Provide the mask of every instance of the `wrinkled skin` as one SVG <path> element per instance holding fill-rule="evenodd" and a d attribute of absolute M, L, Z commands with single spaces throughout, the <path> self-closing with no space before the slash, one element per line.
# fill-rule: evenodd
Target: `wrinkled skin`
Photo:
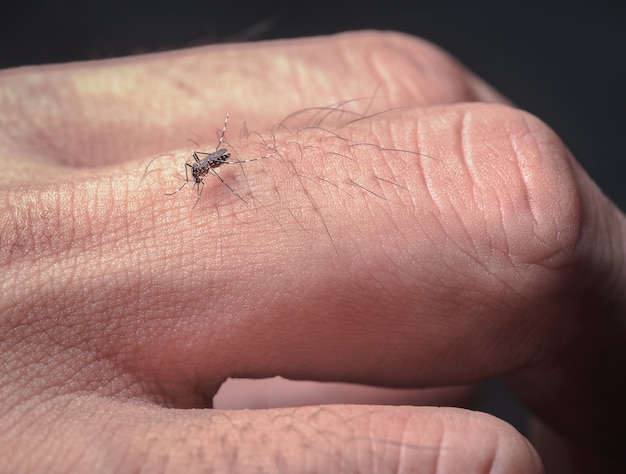
<path fill-rule="evenodd" d="M 549 127 L 533 116 L 510 106 L 500 95 L 433 45 L 403 35 L 368 32 L 310 39 L 209 47 L 118 60 L 9 70 L 0 74 L 0 156 L 3 161 L 0 193 L 0 355 L 0 467 L 1 471 L 229 472 L 515 472 L 619 470 L 625 423 L 624 216 L 602 195 Z M 537 419 L 533 446 L 505 422 L 484 414 L 458 408 L 369 405 L 336 405 L 245 411 L 210 410 L 212 397 L 226 377 L 267 378 L 278 374 L 295 379 L 354 382 L 391 387 L 462 386 L 500 375 Z M 172 197 L 193 148 L 212 152 L 225 112 L 230 112 L 227 136 L 234 161 L 272 154 L 269 158 L 242 165 L 223 165 L 218 171 L 233 191 L 208 174 L 200 201 L 191 183 Z M 345 102 L 318 124 L 308 108 Z M 251 134 L 239 140 L 245 122 Z"/>

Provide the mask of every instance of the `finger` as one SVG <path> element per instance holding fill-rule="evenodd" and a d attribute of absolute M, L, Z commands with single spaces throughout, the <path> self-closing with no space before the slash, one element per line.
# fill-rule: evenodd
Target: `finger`
<path fill-rule="evenodd" d="M 525 401 L 571 436 L 606 448 L 619 435 L 620 379 L 598 377 L 592 385 L 584 383 L 597 375 L 592 369 L 605 361 L 606 348 L 619 354 L 617 318 L 595 319 L 588 305 L 598 283 L 607 281 L 604 306 L 615 302 L 619 280 L 611 267 L 593 265 L 619 257 L 618 230 L 593 237 L 580 217 L 594 215 L 591 201 L 582 200 L 577 174 L 565 148 L 545 126 L 528 115 L 501 106 L 467 105 L 391 112 L 335 130 L 300 131 L 297 137 L 277 134 L 275 164 L 222 173 L 250 201 L 242 201 L 216 179 L 206 186 L 198 208 L 182 194 L 164 198 L 161 183 L 129 200 L 114 184 L 96 209 L 75 204 L 94 201 L 89 187 L 42 197 L 25 237 L 7 235 L 14 261 L 5 274 L 22 288 L 21 298 L 6 301 L 5 315 L 30 304 L 28 321 L 12 316 L 16 328 L 48 326 L 45 340 L 103 359 L 114 367 L 115 379 L 88 380 L 105 392 L 118 384 L 120 371 L 128 375 L 131 394 L 153 397 L 178 406 L 206 406 L 224 378 L 235 376 L 264 377 L 279 374 L 294 378 L 350 381 L 395 386 L 422 386 L 467 383 L 511 372 Z M 575 378 L 552 378 L 556 365 L 587 360 L 570 366 L 565 375 L 580 370 Z M 30 198 L 17 189 L 12 198 L 18 210 Z M 22 365 L 33 356 L 24 350 L 14 359 Z M 38 340 L 40 330 L 23 334 L 24 341 Z M 590 393 L 601 379 L 605 383 L 594 400 Z M 36 269 L 24 263 L 31 258 L 41 262 Z M 584 407 L 585 418 L 577 416 L 576 407 Z M 621 368 L 607 365 L 617 375 Z"/>
<path fill-rule="evenodd" d="M 148 371 L 175 387 L 190 387 L 180 382 L 199 377 L 215 389 L 225 377 L 240 375 L 256 377 L 277 375 L 397 385 L 427 385 L 472 382 L 522 367 L 534 353 L 546 321 L 528 319 L 538 312 L 527 304 L 546 301 L 545 289 L 557 285 L 563 250 L 573 247 L 579 231 L 571 226 L 578 201 L 566 160 L 543 159 L 534 142 L 522 142 L 528 131 L 527 118 L 510 110 L 474 106 L 390 113 L 340 129 L 341 141 L 322 131 L 296 137 L 285 134 L 276 159 L 254 162 L 243 170 L 233 167 L 220 171 L 250 201 L 244 202 L 209 174 L 199 208 L 193 208 L 195 193 L 164 196 L 167 180 L 159 175 L 144 192 L 127 201 L 126 176 L 99 179 L 100 187 L 111 197 L 97 200 L 92 186 L 78 187 L 71 196 L 54 189 L 33 203 L 31 190 L 14 190 L 11 203 L 18 221 L 27 221 L 31 207 L 36 213 L 24 235 L 6 233 L 6 246 L 12 253 L 6 279 L 34 293 L 11 300 L 7 294 L 4 309 L 17 313 L 26 301 L 34 300 L 38 311 L 28 310 L 36 318 L 48 315 L 64 330 L 75 325 L 88 346 L 101 339 L 142 372 Z M 125 322 L 122 327 L 111 326 L 111 334 L 90 334 L 94 302 L 112 325 L 118 318 Z M 380 148 L 423 151 L 429 156 L 384 151 Z M 511 351 L 510 336 L 528 342 Z M 351 143 L 371 143 L 371 135 L 380 141 L 373 146 L 351 147 Z M 92 202 L 101 202 L 101 210 L 90 208 Z M 115 262 L 115 273 L 108 272 L 109 262 Z M 5 228 L 24 228 L 15 222 Z"/>
<path fill-rule="evenodd" d="M 306 39 L 216 46 L 114 60 L 11 70 L 2 73 L 0 85 L 0 109 L 4 110 L 0 127 L 4 130 L 5 157 L 20 163 L 34 161 L 46 165 L 53 163 L 87 166 L 150 158 L 174 149 L 188 148 L 187 139 L 192 139 L 211 149 L 216 143 L 215 131 L 226 113 L 230 113 L 233 130 L 239 131 L 245 121 L 252 130 L 263 131 L 297 110 L 335 105 L 345 110 L 345 116 L 357 116 L 396 107 L 407 107 L 469 101 L 504 101 L 502 97 L 441 50 L 423 40 L 395 33 L 364 32 Z"/>
<path fill-rule="evenodd" d="M 463 106 L 391 112 L 335 130 L 314 129 L 276 136 L 277 157 L 219 170 L 230 189 L 209 174 L 198 206 L 194 190 L 167 197 L 167 173 L 157 173 L 145 189 L 132 194 L 124 175 L 108 177 L 100 173 L 98 183 L 56 190 L 35 198 L 30 190 L 16 189 L 11 197 L 18 221 L 35 213 L 23 235 L 7 234 L 7 247 L 12 249 L 7 278 L 28 294 L 5 297 L 5 308 L 18 321 L 25 300 L 36 306 L 28 311 L 34 321 L 51 317 L 61 331 L 77 331 L 71 340 L 90 353 L 100 344 L 128 370 L 156 384 L 178 403 L 203 392 L 195 383 L 205 384 L 208 399 L 224 379 L 231 376 L 308 378 L 406 386 L 470 383 L 519 368 L 536 352 L 545 323 L 528 303 L 543 304 L 546 288 L 559 284 L 557 271 L 578 234 L 571 224 L 577 201 L 565 161 L 543 159 L 534 142 L 525 143 L 529 117 L 506 108 Z M 526 342 L 512 351 L 511 338 Z M 97 314 L 110 323 L 107 335 Z M 558 195 L 560 207 L 552 206 Z"/>
<path fill-rule="evenodd" d="M 95 295 L 108 286 L 114 309 L 139 318 L 124 319 L 129 334 L 111 338 L 125 348 L 135 347 L 138 334 L 144 346 L 135 348 L 146 355 L 137 362 L 160 373 L 173 352 L 179 354 L 181 366 L 169 375 L 215 379 L 234 375 L 269 376 L 276 374 L 398 385 L 472 382 L 522 367 L 536 351 L 547 323 L 538 316 L 561 283 L 560 267 L 567 266 L 578 231 L 571 225 L 579 208 L 565 157 L 545 159 L 535 143 L 548 135 L 526 144 L 523 137 L 512 148 L 509 133 L 527 135 L 529 117 L 508 108 L 461 107 L 395 113 L 379 121 L 360 122 L 341 131 L 342 140 L 300 134 L 302 147 L 291 145 L 289 136 L 278 149 L 282 157 L 220 170 L 224 179 L 249 200 L 244 202 L 210 174 L 197 208 L 195 192 L 164 197 L 167 177 L 158 175 L 127 212 L 115 214 L 116 200 L 104 201 L 107 219 L 97 220 L 88 209 L 77 208 L 89 224 L 77 225 L 69 216 L 42 219 L 46 229 L 32 230 L 40 240 L 53 228 L 55 239 L 30 249 L 27 239 L 15 240 L 23 258 L 57 247 L 51 263 L 58 257 L 72 261 Z M 387 141 L 400 150 L 423 150 L 428 156 L 388 152 L 367 144 L 365 131 L 381 139 L 384 132 L 399 133 Z M 117 272 L 129 284 L 111 280 L 106 261 L 115 261 Z M 75 308 L 55 308 L 59 311 L 85 314 L 84 303 L 76 297 Z M 89 187 L 73 198 L 75 202 L 92 201 Z M 77 252 L 103 237 L 105 241 L 92 251 Z M 526 342 L 515 351 L 510 344 L 519 340 Z M 465 158 L 463 146 L 472 148 L 472 157 Z M 364 146 L 346 150 L 351 141 Z M 14 273 L 23 272 L 24 265 L 15 265 Z M 68 282 L 70 294 L 80 289 Z M 72 235 L 65 243 L 57 236 Z M 119 248 L 122 237 L 130 240 Z"/>
<path fill-rule="evenodd" d="M 15 445 L 9 450 L 6 443 L 0 444 L 4 467 L 26 472 L 71 470 L 75 471 L 108 470 L 119 472 L 247 472 L 254 469 L 269 472 L 447 472 L 524 473 L 541 472 L 540 462 L 530 444 L 513 429 L 501 421 L 482 413 L 453 409 L 339 405 L 255 411 L 176 410 L 79 397 L 78 401 L 64 402 L 62 412 L 40 414 L 39 423 L 23 418 L 11 426 L 13 433 L 20 431 L 20 439 L 29 443 L 27 455 L 20 457 Z"/>

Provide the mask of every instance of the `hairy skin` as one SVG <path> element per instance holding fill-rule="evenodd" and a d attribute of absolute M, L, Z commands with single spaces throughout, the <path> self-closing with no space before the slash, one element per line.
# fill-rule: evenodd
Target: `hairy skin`
<path fill-rule="evenodd" d="M 461 409 L 341 405 L 252 411 L 210 411 L 211 399 L 226 377 L 284 377 L 406 387 L 461 385 L 504 374 L 518 397 L 553 431 L 565 447 L 553 473 L 575 455 L 574 469 L 619 469 L 625 419 L 624 253 L 626 240 L 623 216 L 596 188 L 552 131 L 535 117 L 506 105 L 504 99 L 434 46 L 403 35 L 368 32 L 320 38 L 204 48 L 111 61 L 9 70 L 0 75 L 0 148 L 3 165 L 0 206 L 0 347 L 3 363 L 0 375 L 0 471 L 180 471 L 393 472 L 541 472 L 542 466 L 532 446 L 505 423 L 486 415 Z M 242 160 L 276 151 L 276 156 L 237 167 L 221 166 L 220 175 L 243 193 L 244 202 L 210 175 L 196 208 L 194 191 L 164 196 L 181 185 L 169 170 L 180 171 L 191 154 L 185 136 L 220 126 L 225 111 L 230 112 L 229 133 L 234 137 L 245 122 L 260 133 L 233 145 Z M 275 125 L 294 111 L 370 96 L 377 90 L 363 121 L 332 113 L 319 129 Z M 164 152 L 164 156 L 138 189 L 147 161 Z"/>

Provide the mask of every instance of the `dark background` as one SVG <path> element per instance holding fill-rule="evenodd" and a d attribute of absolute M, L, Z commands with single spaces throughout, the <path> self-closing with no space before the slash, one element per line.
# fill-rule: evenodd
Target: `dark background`
<path fill-rule="evenodd" d="M 423 37 L 443 47 L 502 92 L 520 107 L 537 115 L 555 129 L 597 183 L 622 209 L 626 209 L 625 163 L 622 139 L 626 133 L 625 107 L 626 103 L 626 1 L 547 0 L 543 1 L 447 0 L 361 2 L 347 1 L 326 2 L 228 1 L 106 1 L 13 1 L 0 8 L 0 67 L 103 58 L 220 42 L 307 36 L 368 28 L 397 30 Z M 495 382 L 485 395 L 485 409 L 523 429 L 523 415 L 513 401 L 503 393 L 502 385 Z"/>

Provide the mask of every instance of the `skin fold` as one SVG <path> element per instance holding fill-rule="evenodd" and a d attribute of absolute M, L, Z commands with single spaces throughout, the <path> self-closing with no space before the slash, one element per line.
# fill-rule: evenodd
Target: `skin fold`
<path fill-rule="evenodd" d="M 366 32 L 308 39 L 216 46 L 114 60 L 6 70 L 0 76 L 0 156 L 4 163 L 0 189 L 0 347 L 3 363 L 0 372 L 0 471 L 227 472 L 543 472 L 563 472 L 618 471 L 623 465 L 625 373 L 624 216 L 596 187 L 555 134 L 537 118 L 518 109 L 442 51 L 422 40 L 393 33 Z M 389 387 L 461 386 L 504 375 L 514 393 L 537 418 L 534 447 L 510 426 L 491 416 L 459 408 L 369 405 L 331 405 L 246 411 L 212 410 L 212 397 L 227 377 L 263 378 L 278 375 L 293 379 L 352 382 Z M 230 114 L 225 144 L 233 156 L 217 172 L 230 188 L 208 173 L 200 200 L 192 182 L 173 197 L 193 150 L 214 151 L 226 111 Z"/>

